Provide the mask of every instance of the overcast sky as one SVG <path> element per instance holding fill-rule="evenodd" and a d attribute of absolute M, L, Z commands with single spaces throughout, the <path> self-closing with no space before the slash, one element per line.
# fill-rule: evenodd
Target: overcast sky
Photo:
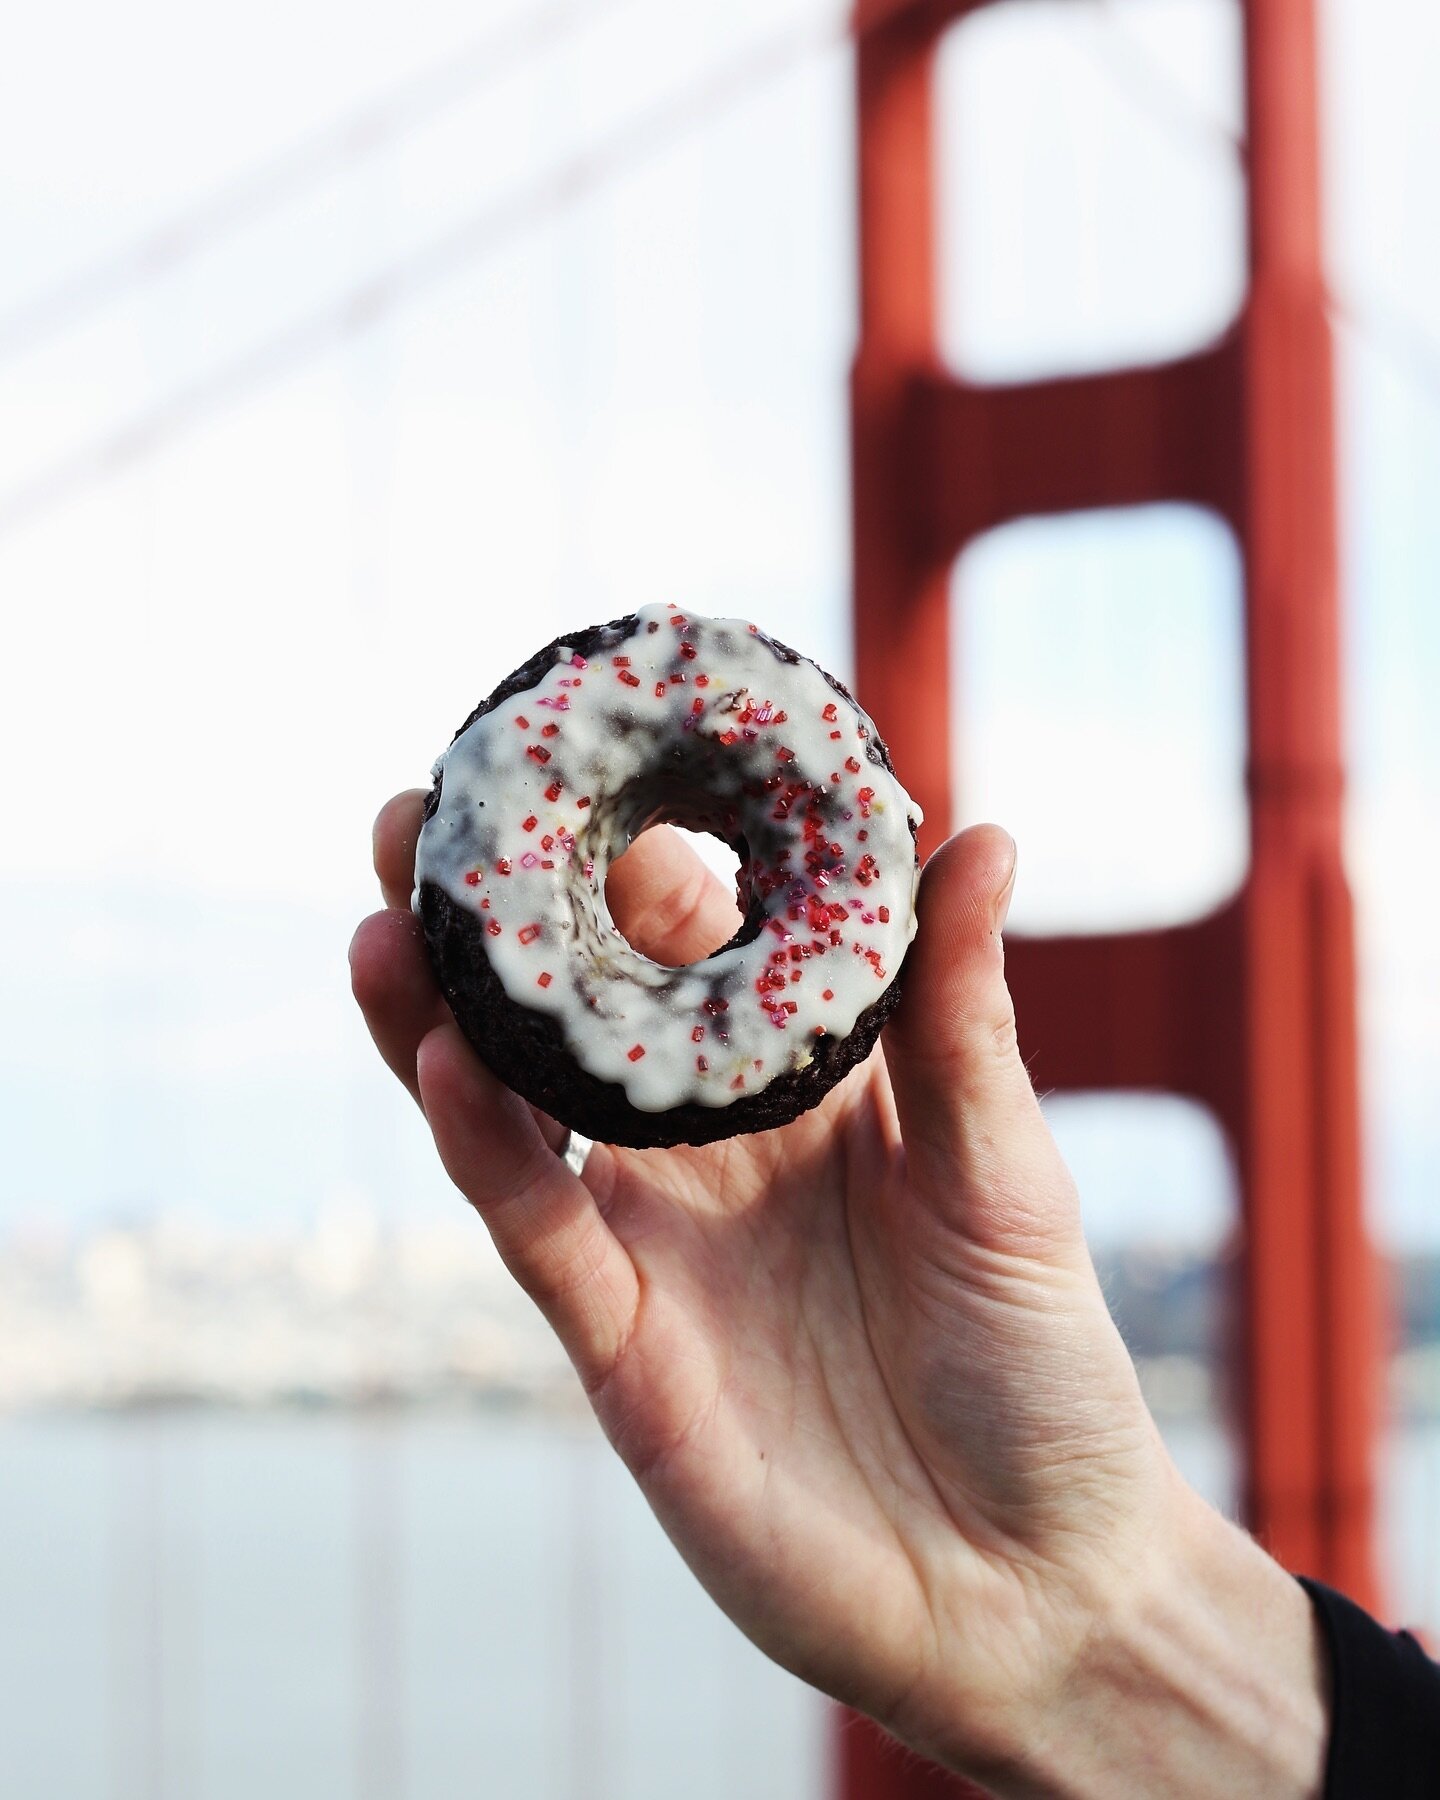
<path fill-rule="evenodd" d="M 454 1205 L 405 1100 L 380 1073 L 349 1004 L 344 954 L 352 921 L 369 906 L 368 823 L 381 798 L 425 773 L 475 699 L 552 632 L 659 600 L 748 616 L 849 674 L 845 377 L 853 336 L 850 65 L 823 40 L 826 6 L 606 0 L 571 6 L 263 0 L 244 10 L 58 0 L 7 23 L 0 78 L 0 738 L 1 1225 L 181 1209 L 228 1226 L 283 1224 L 356 1200 L 395 1216 L 438 1216 Z M 1424 78 L 1440 65 L 1440 22 L 1426 0 L 1329 0 L 1326 57 L 1334 280 L 1374 329 L 1341 338 L 1353 766 L 1352 867 L 1362 906 L 1373 1207 L 1387 1239 L 1439 1243 L 1440 952 L 1430 924 L 1440 783 L 1439 376 L 1425 344 L 1440 342 L 1440 242 L 1430 190 L 1440 131 Z M 1197 513 L 1162 510 L 1012 528 L 975 547 L 957 573 L 956 675 L 964 818 L 998 816 L 1021 840 L 1017 927 L 1102 927 L 1185 917 L 1224 898 L 1244 870 L 1238 571 L 1226 532 Z M 947 354 L 985 380 L 1175 354 L 1223 328 L 1244 285 L 1235 13 L 1219 0 L 1037 1 L 984 13 L 957 31 L 943 62 Z M 1225 1228 L 1225 1160 L 1204 1120 L 1176 1102 L 1058 1109 L 1096 1231 L 1206 1241 Z M 138 282 L 107 258 L 280 157 L 294 192 L 150 257 Z M 367 329 L 311 330 L 361 284 Z M 370 122 L 337 156 L 315 135 L 360 107 Z M 574 176 L 561 206 L 545 178 L 598 148 L 606 164 Z M 137 420 L 152 427 L 119 461 L 94 457 Z M 293 352 L 226 373 L 299 325 Z M 540 55 L 516 24 L 545 20 L 552 46 Z M 512 196 L 550 208 L 522 230 Z M 396 85 L 430 115 L 405 124 Z"/>

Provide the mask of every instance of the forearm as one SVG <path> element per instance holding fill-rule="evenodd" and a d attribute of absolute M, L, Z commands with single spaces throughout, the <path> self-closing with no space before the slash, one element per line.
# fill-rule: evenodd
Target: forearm
<path fill-rule="evenodd" d="M 1248 1537 L 1187 1491 L 1176 1498 L 1175 1520 L 1130 1591 L 1101 1613 L 1088 1646 L 1026 1743 L 1016 1744 L 1013 1760 L 999 1770 L 977 1771 L 1000 1800 L 1100 1800 L 1119 1794 L 1175 1800 L 1317 1800 L 1322 1791 L 1329 1715 L 1329 1675 L 1323 1637 L 1310 1602 L 1299 1585 Z"/>

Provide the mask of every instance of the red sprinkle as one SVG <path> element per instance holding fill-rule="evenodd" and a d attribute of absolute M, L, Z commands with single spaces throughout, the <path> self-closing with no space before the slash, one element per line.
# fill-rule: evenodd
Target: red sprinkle
<path fill-rule="evenodd" d="M 628 1060 L 635 1062 L 643 1058 L 646 1053 L 644 1048 L 641 1044 L 636 1044 L 628 1051 L 627 1056 Z"/>
<path fill-rule="evenodd" d="M 825 1037 L 827 1034 L 826 1028 L 822 1025 L 817 1025 L 814 1029 L 813 1035 L 817 1037 Z"/>
<path fill-rule="evenodd" d="M 545 724 L 542 728 L 541 733 L 542 737 L 551 738 L 559 734 L 560 727 L 552 721 Z"/>
<path fill-rule="evenodd" d="M 474 886 L 478 886 L 483 878 L 483 869 L 478 868 L 467 872 L 465 879 L 467 885 Z"/>
<path fill-rule="evenodd" d="M 540 936 L 541 930 L 540 926 L 536 924 L 531 924 L 520 929 L 518 936 L 520 942 L 527 945 Z"/>
<path fill-rule="evenodd" d="M 698 1055 L 696 1059 L 696 1066 L 698 1071 L 702 1073 L 708 1072 L 709 1066 L 707 1058 L 703 1055 Z"/>
<path fill-rule="evenodd" d="M 891 916 L 889 908 L 884 905 L 880 905 L 877 910 L 880 922 L 889 924 Z"/>
<path fill-rule="evenodd" d="M 667 690 L 666 682 L 661 681 L 657 681 L 655 685 L 655 698 L 664 698 Z"/>
<path fill-rule="evenodd" d="M 624 684 L 633 688 L 638 688 L 640 684 L 639 678 L 627 669 L 622 669 L 619 673 L 619 680 Z"/>
<path fill-rule="evenodd" d="M 693 660 L 697 658 L 699 653 L 696 645 L 689 641 L 683 641 L 679 648 L 680 656 L 686 660 Z"/>
<path fill-rule="evenodd" d="M 692 1029 L 692 1041 L 697 1043 L 703 1041 L 705 1034 L 705 1027 L 698 1025 Z"/>
<path fill-rule="evenodd" d="M 512 868 L 511 860 L 507 858 L 499 858 L 496 864 L 497 873 L 506 876 L 510 875 Z"/>
<path fill-rule="evenodd" d="M 527 749 L 526 755 L 542 764 L 548 763 L 551 759 L 551 753 L 549 749 L 541 745 L 529 745 Z"/>
<path fill-rule="evenodd" d="M 487 923 L 486 928 L 488 933 L 493 936 L 497 936 L 501 934 L 502 928 L 498 920 L 492 918 Z"/>
<path fill-rule="evenodd" d="M 628 656 L 622 655 L 618 655 L 611 659 L 614 667 L 621 668 L 627 668 L 631 665 L 631 660 Z"/>
<path fill-rule="evenodd" d="M 841 739 L 842 735 L 841 731 L 835 730 L 830 733 L 831 740 L 837 740 Z"/>
<path fill-rule="evenodd" d="M 552 984 L 553 976 L 548 972 L 542 972 L 537 978 L 537 986 L 542 988 L 547 988 Z"/>
<path fill-rule="evenodd" d="M 591 799 L 588 795 L 578 799 L 575 803 L 577 810 L 583 810 L 588 808 L 591 804 Z"/>
<path fill-rule="evenodd" d="M 525 819 L 522 823 L 522 829 L 528 833 L 532 831 L 536 828 L 538 821 L 536 816 L 532 814 Z"/>
<path fill-rule="evenodd" d="M 833 1000 L 834 997 L 833 990 L 827 989 L 822 992 L 822 998 L 827 1001 Z"/>
<path fill-rule="evenodd" d="M 702 673 L 695 676 L 695 686 L 703 688 L 709 686 L 709 679 L 708 675 Z"/>
<path fill-rule="evenodd" d="M 832 702 L 827 704 L 823 709 L 820 717 L 827 722 L 834 723 L 838 717 L 836 705 Z"/>
<path fill-rule="evenodd" d="M 845 766 L 847 770 L 855 774 L 859 774 L 862 765 L 852 756 L 846 760 Z"/>
<path fill-rule="evenodd" d="M 562 783 L 557 779 L 545 790 L 545 798 L 552 803 L 558 800 L 562 791 Z"/>
<path fill-rule="evenodd" d="M 529 729 L 529 720 L 523 716 L 517 716 L 515 722 L 517 726 L 522 729 Z"/>

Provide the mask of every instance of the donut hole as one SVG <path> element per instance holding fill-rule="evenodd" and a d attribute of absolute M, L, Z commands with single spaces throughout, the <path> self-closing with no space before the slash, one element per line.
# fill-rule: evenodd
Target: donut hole
<path fill-rule="evenodd" d="M 666 821 L 658 821 L 641 832 L 607 870 L 604 896 L 617 930 L 635 950 L 654 961 L 677 967 L 704 960 L 737 938 L 746 920 L 736 900 L 740 858 L 736 850 L 717 835 Z M 702 860 L 714 878 L 704 895 L 698 893 L 684 853 L 688 851 Z"/>

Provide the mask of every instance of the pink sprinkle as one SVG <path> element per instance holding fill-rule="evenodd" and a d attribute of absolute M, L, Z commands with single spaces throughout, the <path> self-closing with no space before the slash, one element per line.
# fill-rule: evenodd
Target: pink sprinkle
<path fill-rule="evenodd" d="M 538 858 L 534 852 L 526 852 L 520 859 L 522 867 L 527 869 L 532 868 L 537 865 Z"/>
<path fill-rule="evenodd" d="M 578 653 L 573 653 L 570 659 L 570 666 L 579 669 L 583 669 L 588 666 L 585 658 Z"/>

